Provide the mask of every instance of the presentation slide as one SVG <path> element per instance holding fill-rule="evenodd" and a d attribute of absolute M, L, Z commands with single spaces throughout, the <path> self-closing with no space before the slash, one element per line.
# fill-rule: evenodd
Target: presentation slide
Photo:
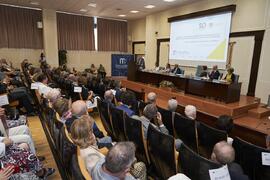
<path fill-rule="evenodd" d="M 208 16 L 196 18 L 174 22 L 171 23 L 170 46 L 170 51 L 169 58 L 171 63 L 176 63 L 182 65 L 190 66 L 205 65 L 212 65 L 217 64 L 224 68 L 226 64 L 229 39 L 230 30 L 231 24 L 231 17 L 232 15 L 230 11 L 229 13 L 226 13 Z"/>

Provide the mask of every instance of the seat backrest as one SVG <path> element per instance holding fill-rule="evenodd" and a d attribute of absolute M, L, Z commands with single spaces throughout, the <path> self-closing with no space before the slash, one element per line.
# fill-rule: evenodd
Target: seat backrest
<path fill-rule="evenodd" d="M 149 158 L 147 149 L 147 145 L 144 140 L 144 136 L 143 131 L 142 122 L 140 121 L 127 116 L 126 118 L 125 125 L 125 133 L 128 141 L 132 141 L 136 146 L 136 156 L 139 161 L 143 161 L 145 164 L 149 164 Z"/>
<path fill-rule="evenodd" d="M 154 127 L 150 124 L 148 128 L 147 138 L 149 155 L 151 163 L 153 166 L 154 174 L 156 174 L 159 178 L 163 179 L 167 179 L 173 175 L 177 174 L 177 160 L 175 146 L 175 141 L 173 137 L 169 135 L 167 135 L 161 132 Z"/>
<path fill-rule="evenodd" d="M 138 102 L 139 115 L 142 116 L 143 115 L 143 111 L 145 107 L 147 104 L 147 103 L 141 100 L 139 101 Z"/>
<path fill-rule="evenodd" d="M 216 129 L 207 125 L 203 123 L 200 123 L 197 127 L 198 136 L 199 152 L 199 153 L 207 158 L 210 158 L 212 151 L 213 148 L 215 144 L 221 141 L 227 141 L 227 133 L 224 131 Z"/>
<path fill-rule="evenodd" d="M 87 170 L 85 163 L 80 154 L 80 150 L 78 146 L 77 149 L 77 154 L 74 154 L 72 158 L 72 163 L 71 167 L 72 171 L 72 179 L 77 180 L 90 180 L 92 179 L 88 171 Z"/>
<path fill-rule="evenodd" d="M 115 107 L 109 107 L 111 115 L 112 126 L 113 130 L 114 137 L 119 141 L 125 141 L 126 137 L 125 136 L 124 126 L 125 122 L 125 116 L 126 116 L 123 110 L 118 109 Z"/>
<path fill-rule="evenodd" d="M 236 137 L 233 142 L 233 146 L 235 150 L 235 161 L 239 164 L 240 164 L 243 169 L 245 174 L 249 176 L 250 180 L 266 180 L 270 179 L 270 166 L 266 166 L 262 165 L 262 152 L 270 153 L 270 151 L 264 148 L 256 146 L 256 145 L 250 143 L 243 140 L 238 137 Z"/>
<path fill-rule="evenodd" d="M 235 74 L 235 78 L 234 83 L 238 83 L 239 79 L 239 75 Z"/>
<path fill-rule="evenodd" d="M 221 167 L 221 165 L 215 163 L 207 159 L 202 157 L 193 151 L 189 148 L 183 143 L 180 148 L 179 151 L 179 161 L 178 159 L 180 169 L 182 173 L 183 173 L 191 179 L 194 180 L 210 180 L 209 171 L 211 169 L 215 169 Z"/>
<path fill-rule="evenodd" d="M 183 116 L 177 113 L 175 113 L 174 120 L 174 125 L 175 137 L 177 137 L 181 139 L 182 141 L 196 152 L 197 152 L 197 138 L 196 125 L 196 121 L 193 120 Z"/>
<path fill-rule="evenodd" d="M 76 147 L 73 143 L 69 136 L 68 132 L 65 126 L 63 126 L 60 133 L 62 138 L 60 142 L 60 152 L 62 164 L 65 169 L 67 173 L 71 174 L 70 168 L 72 155 L 75 154 L 76 154 Z"/>
<path fill-rule="evenodd" d="M 52 135 L 56 149 L 59 151 L 60 147 L 60 144 L 62 137 L 60 132 L 63 126 L 63 124 L 60 120 L 60 117 L 58 113 L 56 112 L 53 119 L 54 119 L 53 131 L 53 135 Z"/>
<path fill-rule="evenodd" d="M 71 170 L 72 176 L 72 180 L 85 180 L 86 178 L 85 179 L 82 173 L 79 165 L 79 163 L 78 156 L 75 154 L 74 153 L 72 157 Z"/>
<path fill-rule="evenodd" d="M 174 113 L 168 110 L 158 107 L 158 111 L 160 112 L 162 116 L 162 120 L 165 126 L 168 130 L 170 135 L 174 136 L 173 125 L 173 121 Z"/>
<path fill-rule="evenodd" d="M 97 106 L 99 113 L 100 118 L 103 125 L 106 131 L 109 136 L 113 137 L 113 133 L 111 120 L 110 118 L 109 107 L 108 103 L 105 103 L 107 102 L 100 100 L 102 99 L 97 98 Z"/>

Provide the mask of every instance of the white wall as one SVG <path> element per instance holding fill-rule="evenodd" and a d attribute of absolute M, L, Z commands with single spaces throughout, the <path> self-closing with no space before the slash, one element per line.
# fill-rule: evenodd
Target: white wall
<path fill-rule="evenodd" d="M 236 11 L 233 16 L 232 21 L 232 26 L 231 31 L 234 32 L 246 31 L 261 30 L 266 30 L 262 50 L 256 90 L 255 95 L 261 98 L 262 102 L 266 102 L 269 94 L 270 94 L 270 80 L 269 82 L 270 73 L 269 69 L 270 65 L 270 53 L 269 49 L 270 45 L 270 4 L 269 0 L 203 0 L 183 6 L 178 7 L 154 14 L 149 15 L 146 17 L 145 28 L 146 54 L 146 68 L 152 68 L 155 66 L 156 58 L 156 40 L 159 38 L 168 38 L 170 35 L 170 25 L 168 22 L 168 18 L 185 14 L 209 9 L 234 4 L 236 4 Z M 246 58 L 250 58 L 251 46 L 243 44 L 241 39 L 238 44 L 242 44 L 240 48 L 233 55 L 232 63 L 236 66 L 235 71 L 241 73 L 240 80 L 244 81 L 243 88 L 243 93 L 245 93 L 247 88 L 247 77 L 249 77 L 249 72 L 248 68 L 250 67 L 249 60 L 245 60 Z M 186 68 L 186 73 L 194 73 L 194 69 L 190 68 Z M 161 50 L 162 56 L 166 53 Z M 138 33 L 131 33 L 135 35 Z M 137 31 L 137 28 L 133 29 Z M 248 42 L 255 43 L 250 41 Z"/>
<path fill-rule="evenodd" d="M 119 52 L 105 52 L 87 51 L 68 51 L 67 56 L 67 65 L 70 69 L 71 68 L 75 67 L 76 70 L 83 70 L 87 68 L 90 68 L 91 64 L 94 64 L 97 68 L 101 64 L 104 66 L 107 73 L 107 76 L 111 76 L 111 55 L 114 54 L 123 54 Z"/>

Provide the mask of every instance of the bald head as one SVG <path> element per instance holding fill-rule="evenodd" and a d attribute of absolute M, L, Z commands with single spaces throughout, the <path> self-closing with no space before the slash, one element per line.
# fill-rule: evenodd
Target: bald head
<path fill-rule="evenodd" d="M 71 106 L 72 110 L 72 115 L 78 116 L 79 117 L 83 115 L 87 114 L 87 106 L 85 102 L 81 100 L 77 100 L 79 101 L 76 101 L 72 103 L 72 108 Z"/>
<path fill-rule="evenodd" d="M 148 92 L 147 98 L 147 102 L 152 103 L 156 103 L 156 99 L 157 97 L 156 93 L 152 92 L 150 92 L 149 94 Z"/>
<path fill-rule="evenodd" d="M 211 160 L 212 160 L 216 162 L 223 165 L 228 164 L 233 162 L 235 158 L 235 152 L 232 146 L 226 142 L 224 141 L 220 141 L 222 142 L 219 142 L 214 146 L 213 151 L 211 156 Z"/>
<path fill-rule="evenodd" d="M 174 112 L 176 111 L 178 105 L 178 101 L 174 99 L 170 99 L 168 102 L 168 110 Z"/>
<path fill-rule="evenodd" d="M 107 90 L 104 94 L 104 99 L 110 102 L 112 102 L 114 96 L 112 90 Z"/>
<path fill-rule="evenodd" d="M 189 118 L 195 120 L 196 118 L 196 107 L 192 105 L 187 105 L 185 108 L 185 115 Z"/>

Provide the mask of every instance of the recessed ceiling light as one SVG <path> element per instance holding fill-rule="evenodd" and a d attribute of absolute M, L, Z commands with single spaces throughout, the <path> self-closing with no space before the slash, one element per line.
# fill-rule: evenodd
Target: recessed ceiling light
<path fill-rule="evenodd" d="M 117 16 L 121 17 L 125 17 L 127 16 L 123 14 L 121 14 Z"/>
<path fill-rule="evenodd" d="M 80 9 L 80 12 L 87 12 L 87 10 L 85 9 Z"/>
<path fill-rule="evenodd" d="M 176 0 L 164 0 L 162 1 L 169 2 L 174 2 Z"/>
<path fill-rule="evenodd" d="M 96 8 L 94 7 L 97 7 L 97 4 L 95 3 L 89 3 L 88 6 Z"/>
<path fill-rule="evenodd" d="M 155 7 L 154 5 L 148 5 L 144 6 L 144 8 L 151 9 Z"/>
<path fill-rule="evenodd" d="M 129 11 L 132 13 L 138 13 L 140 11 L 134 10 Z"/>
<path fill-rule="evenodd" d="M 39 5 L 39 2 L 30 2 L 31 5 Z"/>

